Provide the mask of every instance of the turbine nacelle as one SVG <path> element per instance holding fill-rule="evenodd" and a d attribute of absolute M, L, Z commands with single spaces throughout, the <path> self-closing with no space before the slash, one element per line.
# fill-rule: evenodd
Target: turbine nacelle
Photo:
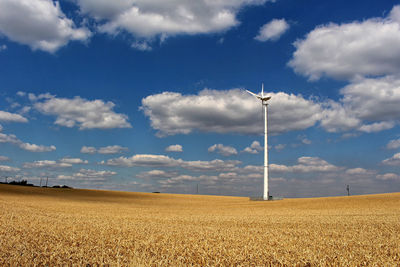
<path fill-rule="evenodd" d="M 262 83 L 262 89 L 261 96 L 252 92 L 248 90 L 246 90 L 248 93 L 254 96 L 259 99 L 263 102 L 265 102 L 271 99 L 271 96 L 264 96 L 264 86 Z"/>

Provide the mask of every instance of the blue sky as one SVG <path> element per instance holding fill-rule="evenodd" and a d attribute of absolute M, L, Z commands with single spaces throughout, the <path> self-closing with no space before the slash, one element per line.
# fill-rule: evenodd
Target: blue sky
<path fill-rule="evenodd" d="M 36 184 L 48 176 L 50 185 L 65 184 L 76 187 L 150 192 L 195 193 L 198 183 L 200 193 L 245 196 L 262 195 L 263 123 L 260 103 L 244 91 L 260 92 L 262 82 L 272 97 L 269 108 L 270 184 L 272 196 L 297 197 L 344 195 L 347 183 L 353 195 L 400 191 L 400 6 L 398 1 L 300 1 L 278 0 L 161 1 L 127 0 L 110 1 L 86 0 L 55 1 L 47 0 L 0 0 L 0 176 L 26 180 Z"/>

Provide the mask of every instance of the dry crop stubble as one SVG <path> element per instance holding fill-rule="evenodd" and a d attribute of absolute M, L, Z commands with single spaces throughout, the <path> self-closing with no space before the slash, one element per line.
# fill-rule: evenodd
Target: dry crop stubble
<path fill-rule="evenodd" d="M 185 265 L 210 266 L 321 265 L 379 265 L 400 266 L 400 193 L 378 195 L 306 199 L 289 199 L 273 202 L 251 202 L 247 198 L 186 195 L 155 194 L 84 190 L 34 188 L 5 185 L 0 185 L 0 265 L 66 265 L 159 266 L 176 266 Z"/>

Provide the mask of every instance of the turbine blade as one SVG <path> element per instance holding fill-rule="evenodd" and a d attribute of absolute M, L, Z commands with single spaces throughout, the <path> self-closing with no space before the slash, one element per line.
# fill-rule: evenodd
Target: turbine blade
<path fill-rule="evenodd" d="M 262 94 L 261 95 L 263 99 L 264 96 L 264 84 L 262 82 Z"/>
<path fill-rule="evenodd" d="M 254 93 L 248 90 L 246 90 L 248 93 L 260 99 L 261 99 L 261 96 Z"/>

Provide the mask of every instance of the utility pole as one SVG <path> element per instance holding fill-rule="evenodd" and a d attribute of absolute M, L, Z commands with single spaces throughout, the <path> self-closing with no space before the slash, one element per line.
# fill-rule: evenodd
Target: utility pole
<path fill-rule="evenodd" d="M 48 185 L 48 177 L 47 175 L 46 184 L 46 188 Z"/>
<path fill-rule="evenodd" d="M 42 176 L 40 179 L 40 188 L 42 184 Z"/>

